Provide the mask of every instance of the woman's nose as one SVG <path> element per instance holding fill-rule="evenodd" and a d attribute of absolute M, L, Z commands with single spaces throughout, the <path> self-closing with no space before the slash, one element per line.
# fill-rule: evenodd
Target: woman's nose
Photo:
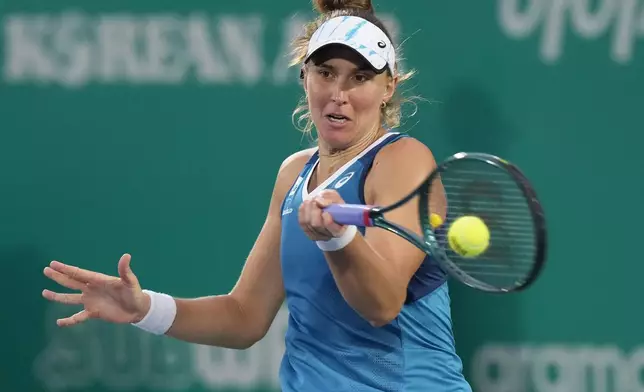
<path fill-rule="evenodd" d="M 337 83 L 333 92 L 332 99 L 333 102 L 338 105 L 343 105 L 347 103 L 347 91 L 342 87 L 340 83 Z"/>

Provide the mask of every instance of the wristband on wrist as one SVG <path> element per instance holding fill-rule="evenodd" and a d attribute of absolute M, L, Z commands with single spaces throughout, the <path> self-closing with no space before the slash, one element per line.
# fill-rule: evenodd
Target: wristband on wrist
<path fill-rule="evenodd" d="M 145 331 L 158 335 L 163 335 L 170 329 L 175 319 L 177 310 L 174 298 L 169 295 L 162 293 L 158 293 L 148 290 L 144 290 L 142 291 L 150 296 L 150 309 L 143 319 L 137 323 L 132 323 L 132 325 Z"/>
<path fill-rule="evenodd" d="M 341 249 L 345 247 L 353 240 L 356 235 L 358 230 L 356 226 L 350 225 L 352 226 L 348 226 L 342 236 L 325 241 L 316 241 L 317 246 L 324 251 L 336 251 Z"/>

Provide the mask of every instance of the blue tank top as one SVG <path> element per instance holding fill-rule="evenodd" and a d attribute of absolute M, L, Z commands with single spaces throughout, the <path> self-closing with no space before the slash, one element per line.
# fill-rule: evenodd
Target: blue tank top
<path fill-rule="evenodd" d="M 335 189 L 347 204 L 365 204 L 363 191 L 365 179 L 377 153 L 382 147 L 405 136 L 390 131 L 341 168 L 309 195 L 308 186 L 311 175 L 318 161 L 318 152 L 314 153 L 302 170 L 282 204 L 281 263 L 289 317 L 285 340 L 285 352 L 280 368 L 281 392 L 315 392 L 432 391 L 471 392 L 462 374 L 462 363 L 456 353 L 452 331 L 449 299 L 445 272 L 427 256 L 408 286 L 406 302 L 396 319 L 384 327 L 375 328 L 347 304 L 338 289 L 322 251 L 304 234 L 299 225 L 297 212 L 303 198 L 311 197 L 324 189 Z"/>

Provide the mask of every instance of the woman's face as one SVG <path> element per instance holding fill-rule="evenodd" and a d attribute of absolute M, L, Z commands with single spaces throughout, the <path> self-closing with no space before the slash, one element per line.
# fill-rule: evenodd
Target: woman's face
<path fill-rule="evenodd" d="M 379 130 L 381 123 L 381 105 L 390 99 L 393 94 L 395 83 L 387 73 L 377 74 L 369 68 L 365 60 L 357 53 L 351 49 L 343 46 L 333 46 L 319 54 L 308 65 L 305 70 L 304 87 L 307 94 L 308 106 L 319 137 L 333 149 L 346 148 L 366 134 Z"/>

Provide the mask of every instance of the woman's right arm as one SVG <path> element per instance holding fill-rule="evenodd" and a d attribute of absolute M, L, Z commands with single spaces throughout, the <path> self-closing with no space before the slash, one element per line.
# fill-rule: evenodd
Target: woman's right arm
<path fill-rule="evenodd" d="M 175 299 L 177 304 L 177 314 L 173 325 L 166 334 L 181 340 L 202 344 L 231 348 L 243 349 L 251 346 L 264 337 L 273 321 L 285 297 L 280 262 L 281 220 L 281 205 L 288 191 L 310 155 L 305 151 L 293 155 L 283 162 L 278 173 L 265 222 L 255 243 L 247 259 L 237 283 L 229 294 L 191 299 Z"/>
<path fill-rule="evenodd" d="M 285 297 L 280 264 L 281 223 L 281 207 L 282 201 L 310 155 L 310 149 L 292 155 L 283 162 L 278 173 L 264 225 L 246 261 L 237 283 L 229 294 L 189 299 L 175 298 L 176 312 L 173 323 L 165 334 L 187 342 L 230 348 L 241 349 L 248 348 L 265 336 Z M 138 322 L 149 312 L 151 300 L 149 296 L 142 293 L 136 277 L 129 266 L 129 254 L 119 261 L 119 278 L 106 275 L 55 262 L 45 269 L 45 275 L 64 286 L 81 292 L 81 294 L 60 294 L 45 290 L 42 295 L 53 301 L 69 304 L 84 304 L 84 310 L 70 317 L 57 321 L 60 326 L 69 326 L 81 323 L 90 318 L 97 318 L 119 323 Z"/>

